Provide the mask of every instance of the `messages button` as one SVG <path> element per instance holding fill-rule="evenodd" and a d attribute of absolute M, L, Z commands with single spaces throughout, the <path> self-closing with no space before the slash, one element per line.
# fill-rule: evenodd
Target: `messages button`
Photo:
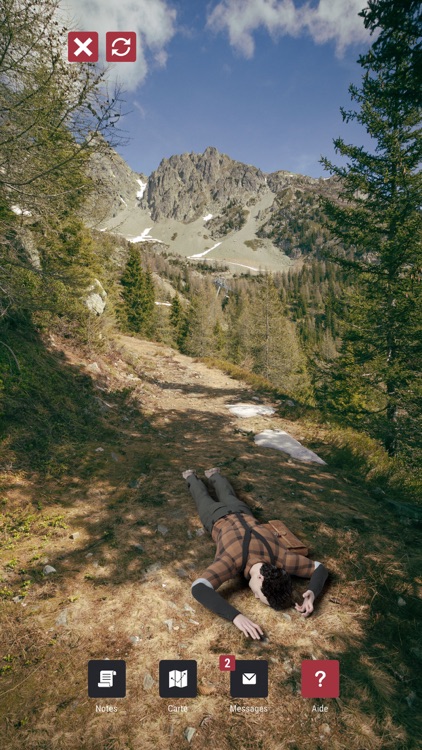
<path fill-rule="evenodd" d="M 263 698 L 268 696 L 268 662 L 263 660 L 236 660 L 235 665 L 235 670 L 230 672 L 230 693 L 232 697 L 255 698 Z"/>

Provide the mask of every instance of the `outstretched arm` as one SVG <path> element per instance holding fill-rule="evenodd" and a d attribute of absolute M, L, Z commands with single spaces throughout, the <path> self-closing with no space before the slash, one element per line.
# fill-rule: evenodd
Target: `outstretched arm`
<path fill-rule="evenodd" d="M 328 576 L 328 571 L 323 564 L 315 561 L 315 569 L 311 577 L 308 590 L 303 595 L 304 602 L 300 605 L 296 604 L 294 608 L 305 617 L 309 616 L 313 611 L 314 607 L 313 607 L 315 599 L 321 592 Z"/>
<path fill-rule="evenodd" d="M 245 635 L 250 636 L 254 639 L 259 639 L 264 634 L 260 626 L 250 620 L 231 605 L 211 586 L 210 582 L 205 579 L 198 579 L 193 583 L 191 591 L 194 597 L 198 602 L 216 614 L 234 623 Z"/>

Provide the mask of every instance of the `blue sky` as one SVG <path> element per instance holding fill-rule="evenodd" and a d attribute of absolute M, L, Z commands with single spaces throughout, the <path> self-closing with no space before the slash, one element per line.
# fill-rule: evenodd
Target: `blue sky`
<path fill-rule="evenodd" d="M 109 72 L 112 81 L 117 75 L 126 89 L 122 126 L 129 143 L 117 149 L 135 171 L 150 174 L 164 157 L 188 151 L 201 152 L 210 144 L 235 159 L 257 166 L 266 172 L 282 169 L 314 176 L 326 175 L 319 163 L 321 154 L 338 161 L 331 141 L 340 134 L 350 143 L 369 145 L 366 135 L 356 124 L 343 125 L 339 107 L 350 105 L 348 84 L 360 82 L 362 71 L 356 61 L 359 54 L 368 48 L 370 40 L 356 12 L 365 5 L 364 0 L 317 0 L 308 3 L 290 0 L 225 0 L 210 2 L 187 0 L 119 0 L 66 0 L 73 17 L 73 29 L 99 30 L 100 41 L 106 30 L 137 31 L 139 43 L 137 64 L 118 64 Z"/>

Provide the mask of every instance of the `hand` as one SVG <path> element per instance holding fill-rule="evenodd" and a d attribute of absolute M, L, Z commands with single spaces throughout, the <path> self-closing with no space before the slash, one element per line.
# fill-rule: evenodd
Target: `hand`
<path fill-rule="evenodd" d="M 302 605 L 295 604 L 295 609 L 299 612 L 305 617 L 309 616 L 313 611 L 314 608 L 313 605 L 315 598 L 315 594 L 311 590 L 307 590 L 303 595 L 304 601 Z"/>
<path fill-rule="evenodd" d="M 241 630 L 246 636 L 250 636 L 254 639 L 260 639 L 264 634 L 260 626 L 250 620 L 246 616 L 239 614 L 234 618 L 233 622 L 239 630 Z"/>

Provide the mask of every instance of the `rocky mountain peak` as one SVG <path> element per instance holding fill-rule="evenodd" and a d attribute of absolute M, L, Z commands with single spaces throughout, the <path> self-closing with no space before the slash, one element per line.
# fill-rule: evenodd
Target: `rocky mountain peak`
<path fill-rule="evenodd" d="M 216 213 L 231 200 L 246 205 L 251 199 L 255 200 L 268 191 L 265 175 L 260 169 L 234 160 L 225 154 L 221 154 L 214 146 L 208 146 L 202 154 L 188 153 L 172 156 L 168 159 L 163 159 L 158 168 L 149 177 L 144 206 L 150 210 L 152 219 L 156 221 L 166 218 L 187 222 L 193 221 L 206 213 Z"/>
<path fill-rule="evenodd" d="M 100 154 L 92 154 L 90 173 L 97 187 L 90 196 L 84 208 L 83 217 L 90 226 L 118 234 L 132 242 L 148 244 L 190 259 L 206 258 L 208 262 L 226 262 L 235 268 L 242 267 L 256 272 L 261 268 L 279 269 L 304 255 L 318 252 L 329 240 L 319 199 L 322 194 L 335 199 L 338 192 L 338 178 L 314 178 L 281 170 L 266 174 L 254 166 L 234 160 L 213 146 L 208 146 L 203 153 L 185 153 L 164 158 L 149 178 L 133 171 L 111 147 L 103 148 Z"/>

